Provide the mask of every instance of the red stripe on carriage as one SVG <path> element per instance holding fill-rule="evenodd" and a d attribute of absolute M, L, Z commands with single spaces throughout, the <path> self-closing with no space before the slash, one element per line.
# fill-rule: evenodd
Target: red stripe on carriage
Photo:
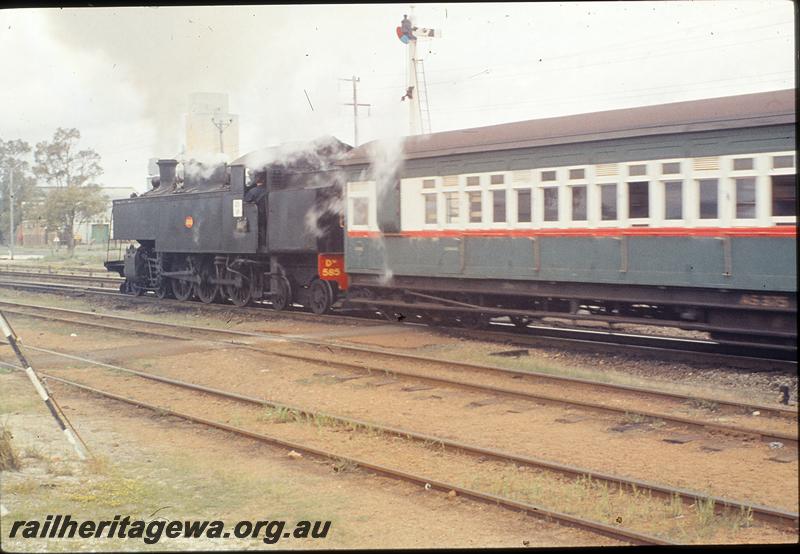
<path fill-rule="evenodd" d="M 726 228 L 713 227 L 703 228 L 656 228 L 644 227 L 622 228 L 606 228 L 540 229 L 493 229 L 445 230 L 422 230 L 383 234 L 376 231 L 347 231 L 350 238 L 377 238 L 381 236 L 390 236 L 410 238 L 449 238 L 472 237 L 607 237 L 634 236 L 709 237 L 796 237 L 796 225 L 785 226 Z"/>

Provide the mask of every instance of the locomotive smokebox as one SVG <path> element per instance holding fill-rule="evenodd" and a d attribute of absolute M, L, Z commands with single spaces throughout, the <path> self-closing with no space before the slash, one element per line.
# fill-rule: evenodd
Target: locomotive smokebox
<path fill-rule="evenodd" d="M 157 162 L 159 169 L 159 176 L 160 186 L 167 187 L 175 183 L 176 179 L 176 167 L 179 161 L 172 159 L 161 159 Z"/>

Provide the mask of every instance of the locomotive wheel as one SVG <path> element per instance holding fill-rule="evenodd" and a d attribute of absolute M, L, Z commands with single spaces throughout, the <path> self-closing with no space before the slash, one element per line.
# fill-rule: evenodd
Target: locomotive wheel
<path fill-rule="evenodd" d="M 310 297 L 309 306 L 314 314 L 320 315 L 328 312 L 331 306 L 333 297 L 333 293 L 329 283 L 320 279 L 316 279 L 311 285 L 309 295 Z"/>
<path fill-rule="evenodd" d="M 206 263 L 201 266 L 199 273 L 200 282 L 194 284 L 194 291 L 197 297 L 204 303 L 209 304 L 214 302 L 218 297 L 220 293 L 220 289 L 219 285 L 210 283 L 210 279 L 212 276 L 216 276 L 216 269 L 213 263 Z"/>
<path fill-rule="evenodd" d="M 162 280 L 161 284 L 156 290 L 156 294 L 157 298 L 162 299 L 166 298 L 171 296 L 172 291 L 169 282 L 165 280 Z"/>
<path fill-rule="evenodd" d="M 193 284 L 191 281 L 178 279 L 171 279 L 171 287 L 174 297 L 181 301 L 186 301 L 192 298 L 194 290 Z M 194 274 L 196 273 L 192 259 L 193 258 L 187 256 L 183 261 L 182 266 L 175 267 L 175 269 L 188 271 Z"/>
<path fill-rule="evenodd" d="M 131 293 L 135 296 L 142 296 L 145 292 L 145 288 L 141 286 L 134 282 L 130 282 L 130 289 Z"/>
<path fill-rule="evenodd" d="M 286 309 L 292 305 L 292 292 L 290 283 L 286 277 L 282 275 L 276 278 L 277 284 L 277 288 L 271 296 L 272 307 L 277 311 L 281 311 Z"/>
<path fill-rule="evenodd" d="M 251 265 L 246 264 L 239 267 L 238 273 L 226 269 L 226 279 L 236 279 L 237 275 L 241 277 L 242 282 L 240 287 L 233 285 L 226 285 L 225 290 L 226 294 L 234 305 L 238 307 L 246 306 L 252 299 L 252 293 L 254 281 L 253 269 Z"/>
<path fill-rule="evenodd" d="M 173 294 L 177 300 L 183 301 L 187 301 L 192 297 L 193 289 L 193 284 L 190 282 L 177 279 L 173 279 L 171 282 L 171 286 Z"/>

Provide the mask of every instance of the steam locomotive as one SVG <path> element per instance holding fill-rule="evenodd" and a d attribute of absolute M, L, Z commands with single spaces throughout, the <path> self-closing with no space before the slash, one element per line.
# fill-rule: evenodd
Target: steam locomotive
<path fill-rule="evenodd" d="M 175 182 L 173 161 L 162 161 L 160 185 L 142 196 L 114 202 L 114 237 L 138 242 L 123 259 L 107 266 L 126 277 L 126 290 L 138 295 L 147 290 L 185 300 L 195 296 L 205 303 L 225 298 L 240 306 L 254 299 L 269 299 L 276 310 L 299 302 L 318 314 L 342 304 L 379 310 L 389 317 L 417 317 L 472 327 L 491 317 L 507 316 L 520 327 L 545 316 L 577 316 L 614 323 L 643 322 L 707 331 L 720 340 L 778 343 L 797 348 L 795 90 L 786 90 L 511 123 L 403 139 L 395 157 L 377 141 L 352 150 L 338 141 L 295 163 L 274 163 L 255 169 L 267 178 L 268 195 L 263 207 L 243 203 L 245 167 L 234 165 L 203 181 Z"/>
<path fill-rule="evenodd" d="M 159 176 L 153 179 L 153 188 L 142 195 L 113 202 L 113 227 L 115 239 L 134 241 L 125 252 L 123 259 L 106 262 L 107 269 L 126 277 L 122 290 L 138 296 L 150 290 L 160 298 L 168 296 L 181 300 L 196 298 L 205 303 L 228 300 L 238 307 L 255 300 L 269 299 L 275 309 L 284 309 L 295 302 L 308 306 L 317 313 L 325 313 L 338 298 L 341 279 L 321 280 L 320 275 L 344 277 L 343 256 L 343 230 L 339 215 L 343 186 L 338 173 L 331 165 L 351 148 L 331 137 L 325 137 L 301 148 L 271 152 L 273 159 L 266 161 L 249 174 L 245 164 L 209 165 L 191 161 L 184 163 L 183 176 L 177 174 L 177 160 L 158 160 Z M 267 193 L 249 203 L 246 192 L 260 181 L 264 183 Z"/>

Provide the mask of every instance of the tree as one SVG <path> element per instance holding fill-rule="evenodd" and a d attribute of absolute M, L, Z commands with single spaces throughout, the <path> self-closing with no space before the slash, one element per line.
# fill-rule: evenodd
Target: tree
<path fill-rule="evenodd" d="M 20 224 L 25 214 L 23 210 L 23 203 L 29 204 L 35 200 L 39 192 L 36 187 L 36 183 L 31 173 L 30 163 L 25 159 L 31 150 L 30 144 L 21 140 L 13 140 L 5 141 L 0 138 L 0 195 L 2 199 L 2 205 L 0 209 L 0 241 L 8 242 L 10 227 L 10 198 L 9 189 L 11 182 L 11 174 L 13 170 L 14 206 L 14 230 Z"/>
<path fill-rule="evenodd" d="M 35 164 L 33 170 L 36 176 L 51 186 L 40 206 L 38 215 L 42 218 L 49 229 L 58 230 L 61 242 L 67 244 L 69 255 L 73 255 L 75 243 L 74 227 L 103 212 L 106 208 L 108 201 L 101 188 L 94 180 L 103 173 L 100 163 L 100 155 L 92 149 L 80 150 L 76 149 L 81 133 L 76 129 L 57 128 L 51 142 L 38 142 L 34 154 Z"/>

